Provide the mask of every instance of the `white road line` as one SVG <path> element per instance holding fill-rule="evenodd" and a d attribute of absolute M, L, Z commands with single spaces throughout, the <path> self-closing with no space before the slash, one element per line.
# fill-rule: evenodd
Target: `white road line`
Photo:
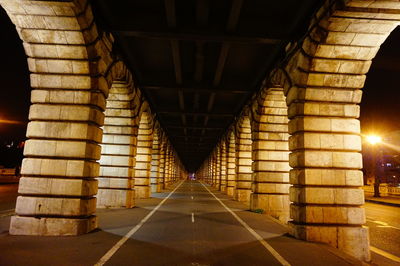
<path fill-rule="evenodd" d="M 282 264 L 280 265 L 289 266 L 291 264 L 287 261 L 271 246 L 254 230 L 244 221 L 228 207 L 213 193 L 201 182 L 200 182 L 203 187 L 220 203 L 223 207 L 237 219 L 240 224 L 244 227 L 262 244 L 274 257 L 277 260 Z"/>
<path fill-rule="evenodd" d="M 192 213 L 191 216 L 192 223 L 194 223 L 195 219 L 194 221 L 194 213 Z"/>
<path fill-rule="evenodd" d="M 377 248 L 372 246 L 370 246 L 370 250 L 374 252 L 391 260 L 398 262 L 400 262 L 400 257 L 398 257 L 392 254 Z"/>
<path fill-rule="evenodd" d="M 378 224 L 377 228 L 378 227 L 390 228 L 400 230 L 400 228 L 393 226 L 392 226 L 385 222 L 375 220 L 367 219 L 367 221 L 371 221 L 370 222 Z"/>
<path fill-rule="evenodd" d="M 152 211 L 141 220 L 139 224 L 138 224 L 134 227 L 122 238 L 94 265 L 97 266 L 101 266 L 105 264 L 118 250 L 133 234 L 137 232 L 150 217 L 158 210 L 173 193 L 181 186 L 184 181 L 181 181 L 181 182 L 174 190 L 169 193 L 167 197 L 162 200 Z"/>

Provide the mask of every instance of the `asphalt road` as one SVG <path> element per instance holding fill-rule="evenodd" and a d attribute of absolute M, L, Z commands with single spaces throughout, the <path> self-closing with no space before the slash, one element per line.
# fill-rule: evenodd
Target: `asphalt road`
<path fill-rule="evenodd" d="M 186 181 L 166 200 L 168 193 L 158 193 L 151 199 L 137 201 L 138 208 L 130 209 L 97 210 L 101 230 L 78 237 L 13 237 L 6 234 L 0 234 L 0 265 L 44 265 L 94 265 L 100 261 L 107 265 L 281 265 L 286 262 L 291 265 L 348 265 L 352 263 L 336 251 L 323 245 L 296 240 L 286 234 L 286 228 L 266 216 L 247 211 L 243 204 L 230 200 L 227 196 L 213 190 L 209 191 L 201 183 Z M 367 203 L 366 208 L 371 238 L 371 246 L 400 257 L 399 208 Z M 1 212 L 12 208 L 15 203 L 17 185 L 0 185 L 0 230 L 6 230 L 9 217 L 1 217 Z M 397 265 L 392 261 L 374 253 L 373 258 L 378 265 Z M 210 193 L 215 193 L 217 199 Z"/>
<path fill-rule="evenodd" d="M 0 184 L 0 213 L 9 210 L 14 209 L 15 207 L 16 200 L 18 188 L 18 184 Z"/>
<path fill-rule="evenodd" d="M 370 234 L 370 245 L 383 251 L 394 255 L 400 258 L 400 207 L 395 207 L 372 203 L 366 203 L 365 207 L 366 211 L 367 219 L 367 225 L 369 226 Z"/>

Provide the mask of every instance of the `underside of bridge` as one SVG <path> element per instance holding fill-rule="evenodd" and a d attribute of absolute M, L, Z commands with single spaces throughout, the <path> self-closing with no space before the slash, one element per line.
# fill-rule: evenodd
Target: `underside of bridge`
<path fill-rule="evenodd" d="M 326 243 L 364 261 L 369 261 L 368 230 L 365 225 L 360 126 L 358 118 L 363 85 L 372 60 L 383 42 L 400 21 L 400 3 L 396 1 L 372 0 L 309 1 L 287 0 L 274 1 L 252 0 L 148 0 L 144 1 L 78 0 L 0 0 L 1 5 L 15 25 L 27 55 L 32 91 L 27 137 L 15 216 L 11 220 L 10 233 L 14 235 L 41 235 L 52 236 L 84 234 L 97 228 L 96 208 L 133 208 L 137 198 L 146 198 L 175 184 L 178 180 L 187 178 L 190 173 L 253 210 L 261 210 L 287 224 L 291 235 L 302 240 Z"/>
<path fill-rule="evenodd" d="M 114 49 L 132 71 L 135 85 L 142 91 L 175 150 L 188 171 L 195 172 L 211 152 L 223 134 L 239 115 L 244 106 L 260 88 L 267 75 L 285 56 L 285 47 L 291 42 L 295 42 L 306 33 L 310 19 L 320 6 L 322 2 L 314 0 L 303 3 L 295 0 L 277 1 L 245 1 L 241 0 L 227 1 L 179 1 L 171 0 L 125 1 L 116 5 L 113 1 L 99 0 L 92 3 L 96 21 L 100 28 L 112 34 L 116 40 Z"/>

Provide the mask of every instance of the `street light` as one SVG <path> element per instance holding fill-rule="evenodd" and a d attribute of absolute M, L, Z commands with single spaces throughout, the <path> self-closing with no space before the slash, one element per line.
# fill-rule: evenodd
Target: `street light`
<path fill-rule="evenodd" d="M 378 147 L 381 142 L 382 142 L 382 138 L 380 136 L 374 135 L 370 135 L 366 136 L 366 138 L 367 142 L 372 146 L 372 153 L 373 162 L 372 162 L 374 178 L 374 197 L 380 197 L 380 193 L 379 189 L 380 185 L 380 177 L 379 179 L 380 172 L 377 168 L 377 163 L 381 164 L 382 155 L 381 154 L 382 150 L 381 152 L 380 148 L 378 152 Z M 379 152 L 379 160 L 377 160 L 377 156 Z"/>
<path fill-rule="evenodd" d="M 368 135 L 370 136 L 366 136 L 366 139 L 370 144 L 374 145 L 379 144 L 382 142 L 382 138 L 380 136 L 374 135 Z"/>

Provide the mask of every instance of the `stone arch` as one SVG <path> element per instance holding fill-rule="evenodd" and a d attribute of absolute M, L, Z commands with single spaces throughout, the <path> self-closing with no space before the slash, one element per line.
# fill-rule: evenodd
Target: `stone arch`
<path fill-rule="evenodd" d="M 137 116 L 138 108 L 135 108 L 138 104 L 139 99 L 136 91 L 133 87 L 132 83 L 129 78 L 126 80 L 116 80 L 112 83 L 107 100 L 103 130 L 102 148 L 100 161 L 99 186 L 97 204 L 98 207 L 122 207 L 131 208 L 135 206 L 134 200 L 135 196 L 133 173 L 133 169 L 135 164 L 137 130 Z"/>
<path fill-rule="evenodd" d="M 19 187 L 20 196 L 17 201 L 16 216 L 12 216 L 9 233 L 19 235 L 75 235 L 89 232 L 98 226 L 95 214 L 97 184 L 96 180 L 99 170 L 99 164 L 95 162 L 100 156 L 101 128 L 104 117 L 102 112 L 105 108 L 105 98 L 108 93 L 108 89 L 99 71 L 97 47 L 101 46 L 102 40 L 98 38 L 97 29 L 89 6 L 86 1 L 61 2 L 25 1 L 23 5 L 16 1 L 3 0 L 0 4 L 4 8 L 14 24 L 23 42 L 30 72 L 32 92 L 27 137 L 24 153 L 25 157 L 21 171 L 22 176 Z"/>
<path fill-rule="evenodd" d="M 228 196 L 230 196 L 234 197 L 236 189 L 236 139 L 235 132 L 233 129 L 232 131 L 228 133 L 227 142 L 227 189 L 226 191 Z"/>
<path fill-rule="evenodd" d="M 152 156 L 153 134 L 153 119 L 148 105 L 145 101 L 142 106 L 139 114 L 138 127 L 137 141 L 136 152 L 136 163 L 134 168 L 135 188 L 136 194 L 136 198 L 149 198 L 151 195 L 151 184 L 150 180 L 151 166 Z"/>
<path fill-rule="evenodd" d="M 214 152 L 215 164 L 215 179 L 214 186 L 217 190 L 221 190 L 221 149 L 220 145 L 217 145 Z"/>
<path fill-rule="evenodd" d="M 159 137 L 159 152 L 160 150 L 159 157 L 159 168 L 158 172 L 159 180 L 158 182 L 161 190 L 166 188 L 165 185 L 166 164 L 166 148 L 167 142 L 164 131 L 163 133 L 162 131 Z"/>
<path fill-rule="evenodd" d="M 253 182 L 250 209 L 254 210 L 261 209 L 266 213 L 284 222 L 289 221 L 289 208 L 290 204 L 289 197 L 289 148 L 288 141 L 289 137 L 288 130 L 288 121 L 286 101 L 282 87 L 275 86 L 271 86 L 263 89 L 253 105 L 252 136 L 252 145 L 253 151 L 252 155 L 253 165 Z"/>
<path fill-rule="evenodd" d="M 161 141 L 160 133 L 161 129 L 158 125 L 154 127 L 154 129 L 152 147 L 151 169 L 150 179 L 151 185 L 151 193 L 161 192 L 163 182 L 161 182 L 162 176 L 160 175 L 160 171 L 161 151 L 160 153 L 161 147 Z"/>
<path fill-rule="evenodd" d="M 236 200 L 250 204 L 250 198 L 252 186 L 252 150 L 251 127 L 251 120 L 249 112 L 250 111 L 245 109 L 241 116 L 236 125 L 236 175 L 236 190 L 234 198 Z"/>
<path fill-rule="evenodd" d="M 299 238 L 311 241 L 324 242 L 366 262 L 370 259 L 368 233 L 365 225 L 363 184 L 360 126 L 358 118 L 363 85 L 372 61 L 381 45 L 400 21 L 400 3 L 384 1 L 349 1 L 340 2 L 327 1 L 312 22 L 309 31 L 302 42 L 291 51 L 293 55 L 284 67 L 284 71 L 290 78 L 290 82 L 286 82 L 284 87 L 288 105 L 289 123 L 290 164 L 293 168 L 290 172 L 290 182 L 295 185 L 290 189 L 291 209 L 291 221 L 292 234 Z"/>
<path fill-rule="evenodd" d="M 224 137 L 220 142 L 219 148 L 220 154 L 220 191 L 226 193 L 227 187 L 227 150 L 226 141 Z"/>

